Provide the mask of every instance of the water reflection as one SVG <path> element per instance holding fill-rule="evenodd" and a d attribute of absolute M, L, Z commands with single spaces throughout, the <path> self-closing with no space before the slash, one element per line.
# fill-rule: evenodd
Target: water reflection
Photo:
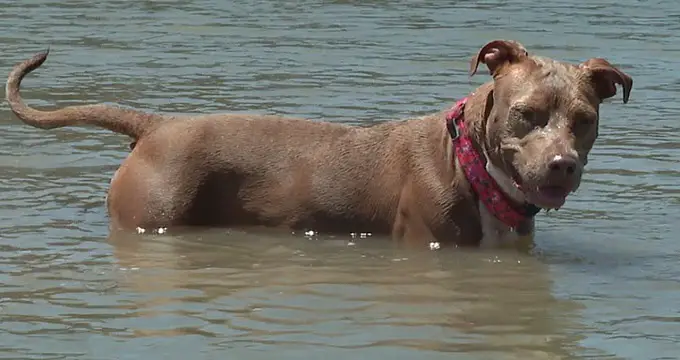
<path fill-rule="evenodd" d="M 579 308 L 574 302 L 556 299 L 551 293 L 552 281 L 548 267 L 535 258 L 511 252 L 485 252 L 461 250 L 421 251 L 405 250 L 382 239 L 365 239 L 348 246 L 348 239 L 309 239 L 299 236 L 281 236 L 215 230 L 191 235 L 157 235 L 150 237 L 116 232 L 109 237 L 120 272 L 117 282 L 121 291 L 136 293 L 137 317 L 145 317 L 145 322 L 134 321 L 128 336 L 174 336 L 194 334 L 221 340 L 212 343 L 225 347 L 247 342 L 249 348 L 262 349 L 277 346 L 278 351 L 301 347 L 322 347 L 331 350 L 381 347 L 436 352 L 472 353 L 500 358 L 548 358 L 567 355 L 574 349 L 579 338 L 573 335 Z"/>

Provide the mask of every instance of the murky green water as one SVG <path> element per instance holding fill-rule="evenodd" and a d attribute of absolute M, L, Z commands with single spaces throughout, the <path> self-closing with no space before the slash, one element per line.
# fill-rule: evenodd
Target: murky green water
<path fill-rule="evenodd" d="M 353 123 L 363 123 L 419 115 L 446 107 L 487 79 L 483 75 L 470 79 L 466 76 L 468 58 L 490 38 L 518 38 L 532 52 L 573 61 L 605 56 L 636 79 L 630 104 L 623 106 L 619 95 L 604 106 L 601 133 L 581 190 L 557 213 L 539 215 L 537 254 L 521 255 L 511 251 L 411 251 L 377 239 L 323 239 L 217 230 L 188 236 L 108 237 L 104 200 L 110 177 L 127 152 L 128 139 L 97 129 L 36 130 L 20 123 L 2 102 L 0 118 L 0 358 L 9 359 L 556 359 L 589 358 L 680 359 L 680 261 L 680 171 L 680 38 L 680 5 L 672 0 L 577 2 L 547 0 L 438 2 L 432 1 L 119 1 L 4 1 L 0 2 L 1 69 L 7 73 L 15 63 L 50 45 L 52 52 L 45 66 L 24 81 L 24 94 L 31 104 L 43 106 L 112 102 L 155 111 L 180 112 L 236 111 L 285 114 Z"/>

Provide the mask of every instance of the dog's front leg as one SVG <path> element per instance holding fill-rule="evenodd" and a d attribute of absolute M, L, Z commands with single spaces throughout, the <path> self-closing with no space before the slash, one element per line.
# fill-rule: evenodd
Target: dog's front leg
<path fill-rule="evenodd" d="M 397 209 L 396 216 L 393 227 L 392 236 L 394 240 L 399 241 L 409 246 L 421 247 L 436 240 L 430 228 L 425 222 L 419 207 L 418 203 L 415 198 L 412 184 L 407 184 L 402 191 Z"/>

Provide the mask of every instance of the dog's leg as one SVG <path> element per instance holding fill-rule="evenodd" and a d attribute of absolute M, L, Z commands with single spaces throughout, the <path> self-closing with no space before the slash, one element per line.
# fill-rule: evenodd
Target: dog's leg
<path fill-rule="evenodd" d="M 403 188 L 397 209 L 395 221 L 393 227 L 393 238 L 402 242 L 408 245 L 412 245 L 421 247 L 434 239 L 434 236 L 424 220 L 420 211 L 418 211 L 418 201 L 415 201 L 414 194 L 414 187 L 409 183 Z"/>
<path fill-rule="evenodd" d="M 185 190 L 178 187 L 181 182 L 176 181 L 182 174 L 166 173 L 152 164 L 139 157 L 132 156 L 127 158 L 113 176 L 107 199 L 107 203 L 112 224 L 112 228 L 145 231 L 150 231 L 182 224 L 191 204 L 187 201 L 178 201 L 178 194 Z"/>

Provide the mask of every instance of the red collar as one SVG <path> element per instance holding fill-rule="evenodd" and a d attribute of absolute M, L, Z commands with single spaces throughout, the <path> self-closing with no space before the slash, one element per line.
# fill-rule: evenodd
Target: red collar
<path fill-rule="evenodd" d="M 452 137 L 453 147 L 460 165 L 464 171 L 467 179 L 479 199 L 494 216 L 512 229 L 519 230 L 526 221 L 534 217 L 541 209 L 531 204 L 517 205 L 503 192 L 498 184 L 487 171 L 485 159 L 474 147 L 470 138 L 467 134 L 464 119 L 464 108 L 468 99 L 467 97 L 458 101 L 452 108 L 446 116 L 446 125 Z"/>

